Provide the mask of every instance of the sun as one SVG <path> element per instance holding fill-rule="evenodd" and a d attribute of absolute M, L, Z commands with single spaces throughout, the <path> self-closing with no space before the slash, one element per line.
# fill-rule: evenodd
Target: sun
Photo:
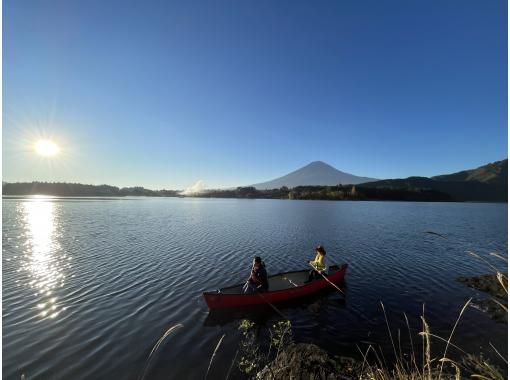
<path fill-rule="evenodd" d="M 51 157 L 57 155 L 60 151 L 60 149 L 57 144 L 50 140 L 40 140 L 36 142 L 35 146 L 35 150 L 38 155 L 45 157 Z"/>

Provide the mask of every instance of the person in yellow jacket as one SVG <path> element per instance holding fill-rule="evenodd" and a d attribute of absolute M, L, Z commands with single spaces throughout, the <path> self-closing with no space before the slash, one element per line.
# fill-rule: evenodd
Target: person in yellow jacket
<path fill-rule="evenodd" d="M 316 254 L 315 260 L 309 262 L 314 268 L 309 273 L 309 277 L 306 283 L 310 282 L 315 279 L 322 277 L 320 273 L 327 274 L 328 268 L 326 261 L 326 250 L 322 245 L 318 245 L 315 250 Z"/>

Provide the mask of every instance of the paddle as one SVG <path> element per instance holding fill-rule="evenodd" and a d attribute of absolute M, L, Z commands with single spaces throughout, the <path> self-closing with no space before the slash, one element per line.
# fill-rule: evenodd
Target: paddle
<path fill-rule="evenodd" d="M 310 261 L 309 264 L 317 273 L 318 273 L 331 285 L 339 291 L 345 296 L 345 293 L 337 286 L 328 279 L 322 272 L 317 270 L 317 267 L 316 269 Z"/>
<path fill-rule="evenodd" d="M 288 278 L 287 277 L 283 277 L 283 279 L 288 281 L 295 287 L 299 287 L 299 285 L 298 285 Z"/>

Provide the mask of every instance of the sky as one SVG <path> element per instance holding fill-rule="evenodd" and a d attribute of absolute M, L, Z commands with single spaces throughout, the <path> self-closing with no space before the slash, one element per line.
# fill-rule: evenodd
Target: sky
<path fill-rule="evenodd" d="M 247 185 L 275 178 L 319 159 L 347 173 L 376 178 L 400 178 L 414 175 L 427 176 L 449 173 L 507 158 L 507 2 L 502 0 L 408 0 L 276 1 L 272 0 L 192 1 L 3 0 L 3 95 L 2 168 L 4 181 L 58 181 L 174 189 L 183 189 L 201 180 L 208 188 Z M 41 138 L 53 140 L 62 152 L 51 158 L 36 155 L 33 146 Z"/>

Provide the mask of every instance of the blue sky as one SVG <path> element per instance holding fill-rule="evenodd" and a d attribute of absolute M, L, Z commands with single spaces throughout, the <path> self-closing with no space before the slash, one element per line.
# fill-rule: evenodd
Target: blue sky
<path fill-rule="evenodd" d="M 208 187 L 246 185 L 277 177 L 315 160 L 322 160 L 342 170 L 358 175 L 380 178 L 435 175 L 471 168 L 507 157 L 507 3 L 501 0 L 375 1 L 174 1 L 29 1 L 3 0 L 3 179 L 7 181 L 45 180 L 162 188 L 184 188 L 202 179 Z M 41 137 L 54 139 L 63 151 L 52 159 L 36 156 L 31 146 Z"/>

